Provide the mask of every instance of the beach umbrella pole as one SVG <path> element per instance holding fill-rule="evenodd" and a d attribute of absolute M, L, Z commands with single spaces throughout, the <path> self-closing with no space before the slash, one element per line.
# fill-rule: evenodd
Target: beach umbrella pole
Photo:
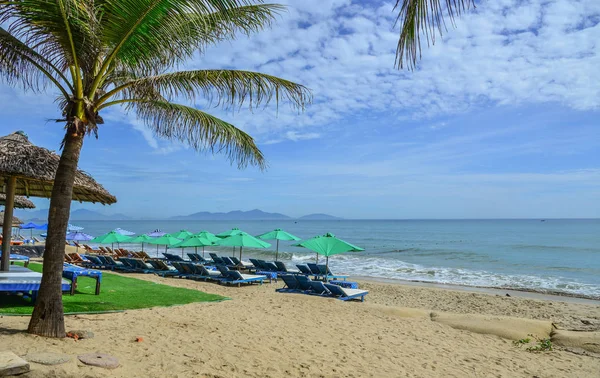
<path fill-rule="evenodd" d="M 277 239 L 276 244 L 276 260 L 274 261 L 278 261 L 278 251 L 279 243 L 279 239 Z"/>
<path fill-rule="evenodd" d="M 317 252 L 316 255 L 316 262 L 318 265 L 319 256 Z"/>
<path fill-rule="evenodd" d="M 203 245 L 202 249 L 203 255 L 203 259 L 205 256 L 205 248 Z"/>
<path fill-rule="evenodd" d="M 329 271 L 328 266 L 328 262 L 329 256 L 326 256 L 326 263 L 325 278 L 325 282 L 328 282 L 328 273 Z"/>
<path fill-rule="evenodd" d="M 16 177 L 12 176 L 6 180 L 6 195 L 4 217 L 4 223 L 2 235 L 3 238 L 2 243 L 2 250 L 1 271 L 9 271 L 10 263 L 10 255 L 12 223 L 16 182 Z"/>

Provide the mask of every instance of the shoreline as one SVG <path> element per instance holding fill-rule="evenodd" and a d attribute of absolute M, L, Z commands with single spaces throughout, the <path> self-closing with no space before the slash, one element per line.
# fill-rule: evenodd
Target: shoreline
<path fill-rule="evenodd" d="M 408 280 L 367 276 L 351 276 L 348 278 L 374 283 L 383 283 L 404 286 L 412 286 L 455 291 L 479 293 L 504 296 L 508 294 L 515 297 L 548 301 L 558 301 L 568 303 L 592 305 L 600 306 L 600 298 L 561 292 L 546 292 L 533 289 L 526 289 L 504 288 L 480 286 L 471 286 L 467 285 L 438 283 L 414 280 Z"/>
<path fill-rule="evenodd" d="M 192 289 L 225 296 L 232 299 L 216 303 L 192 303 L 178 306 L 138 309 L 108 314 L 83 314 L 64 317 L 67 330 L 91 330 L 95 337 L 76 341 L 76 350 L 71 339 L 47 339 L 27 334 L 28 317 L 4 317 L 0 342 L 19 356 L 45 351 L 69 355 L 72 359 L 65 364 L 48 366 L 32 363 L 31 378 L 54 376 L 67 377 L 105 377 L 108 371 L 80 364 L 76 355 L 90 352 L 108 353 L 119 358 L 120 366 L 109 373 L 115 377 L 191 376 L 232 377 L 397 377 L 403 373 L 415 377 L 462 376 L 497 376 L 527 378 L 534 376 L 575 378 L 596 376 L 600 368 L 600 358 L 592 352 L 582 351 L 559 339 L 551 340 L 556 347 L 551 353 L 529 353 L 511 341 L 533 334 L 546 339 L 553 330 L 577 340 L 595 343 L 600 332 L 600 306 L 521 298 L 470 292 L 452 287 L 427 287 L 421 283 L 380 283 L 352 275 L 369 294 L 365 302 L 347 302 L 315 296 L 275 292 L 284 282 L 238 287 L 225 286 L 207 282 L 140 274 L 111 273 L 171 286 Z M 80 281 L 81 285 L 93 285 L 92 281 Z"/>

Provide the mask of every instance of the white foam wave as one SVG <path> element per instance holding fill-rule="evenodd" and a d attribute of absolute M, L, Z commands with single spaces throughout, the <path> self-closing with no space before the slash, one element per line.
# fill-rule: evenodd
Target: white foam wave
<path fill-rule="evenodd" d="M 547 276 L 504 274 L 494 272 L 442 267 L 431 267 L 408 263 L 398 260 L 376 258 L 354 257 L 350 254 L 333 257 L 330 262 L 335 273 L 353 275 L 426 282 L 444 284 L 512 289 L 533 290 L 542 292 L 561 293 L 594 297 L 600 298 L 600 285 L 578 282 L 559 276 Z M 295 256 L 292 262 L 303 263 L 314 258 L 314 256 Z"/>

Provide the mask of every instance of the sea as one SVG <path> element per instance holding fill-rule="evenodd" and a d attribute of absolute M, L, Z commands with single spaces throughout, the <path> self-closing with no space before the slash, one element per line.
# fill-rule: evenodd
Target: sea
<path fill-rule="evenodd" d="M 330 257 L 330 266 L 334 273 L 377 278 L 454 285 L 534 291 L 539 293 L 566 295 L 600 300 L 600 219 L 563 220 L 559 219 L 522 219 L 517 220 L 326 220 L 228 221 L 81 221 L 73 223 L 84 228 L 83 232 L 96 236 L 118 227 L 137 233 L 147 233 L 157 229 L 171 233 L 184 229 L 193 232 L 204 230 L 219 233 L 235 227 L 254 235 L 281 228 L 303 239 L 329 232 L 366 250 Z M 278 257 L 288 265 L 315 261 L 316 254 L 281 240 Z M 269 241 L 273 246 L 267 250 L 243 249 L 243 259 L 254 257 L 270 260 L 275 259 L 275 241 Z M 232 247 L 207 247 L 205 252 L 233 255 Z M 164 251 L 164 247 L 144 245 L 144 249 L 153 255 Z M 141 245 L 121 244 L 125 248 L 141 249 Z M 183 252 L 194 252 L 193 247 Z"/>

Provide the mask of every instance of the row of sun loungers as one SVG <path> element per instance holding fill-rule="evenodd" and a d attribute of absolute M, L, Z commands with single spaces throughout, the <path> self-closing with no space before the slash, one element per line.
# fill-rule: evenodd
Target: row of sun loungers
<path fill-rule="evenodd" d="M 276 291 L 284 293 L 300 293 L 312 295 L 316 295 L 326 297 L 331 297 L 346 301 L 348 300 L 359 299 L 364 302 L 364 298 L 369 292 L 365 290 L 344 288 L 340 286 L 319 281 L 313 281 L 308 277 L 301 275 L 282 275 L 281 277 L 285 284 L 284 288 L 278 289 Z"/>
<path fill-rule="evenodd" d="M 179 277 L 184 278 L 202 280 L 209 280 L 224 284 L 233 285 L 240 285 L 246 283 L 261 283 L 268 278 L 262 275 L 253 275 L 243 274 L 234 270 L 229 270 L 226 266 L 218 265 L 218 271 L 210 270 L 203 265 L 182 261 L 179 262 L 173 261 L 170 267 L 164 260 L 152 259 L 146 261 L 136 258 L 121 258 L 117 261 L 110 256 L 98 255 L 86 255 L 81 257 L 87 259 L 81 265 L 91 268 L 107 269 L 129 273 L 154 273 L 163 276 Z"/>
<path fill-rule="evenodd" d="M 234 257 L 218 256 L 211 253 L 212 261 L 205 259 L 197 253 L 188 253 L 189 262 L 177 255 L 163 252 L 165 259 L 145 259 L 130 253 L 126 256 L 136 257 L 123 257 L 127 251 L 119 249 L 119 256 L 101 255 L 80 255 L 76 253 L 67 255 L 77 264 L 87 268 L 108 269 L 128 273 L 151 273 L 166 277 L 174 277 L 215 282 L 220 284 L 235 285 L 258 283 L 262 284 L 267 277 L 263 272 L 275 273 L 284 280 L 287 286 L 277 291 L 286 292 L 294 292 L 338 298 L 342 300 L 359 299 L 363 300 L 367 292 L 363 290 L 349 289 L 317 280 L 342 279 L 346 280 L 347 276 L 335 275 L 323 265 L 313 264 L 297 264 L 297 270 L 288 268 L 283 262 L 267 262 L 263 260 L 251 259 L 252 265 L 245 263 Z M 238 269 L 246 269 L 259 273 L 255 274 L 243 274 Z"/>

